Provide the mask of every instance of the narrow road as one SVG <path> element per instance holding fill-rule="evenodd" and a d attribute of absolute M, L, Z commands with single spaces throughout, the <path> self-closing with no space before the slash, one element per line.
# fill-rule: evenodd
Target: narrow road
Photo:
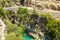
<path fill-rule="evenodd" d="M 0 21 L 0 40 L 5 40 L 4 33 L 5 35 L 5 25 L 3 21 L 2 20 L 1 18 Z"/>

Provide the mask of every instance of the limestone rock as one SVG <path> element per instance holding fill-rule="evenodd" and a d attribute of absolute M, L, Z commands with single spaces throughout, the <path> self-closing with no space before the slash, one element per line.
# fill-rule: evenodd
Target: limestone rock
<path fill-rule="evenodd" d="M 46 4 L 47 5 L 44 5 L 46 9 L 50 9 L 50 5 Z"/>
<path fill-rule="evenodd" d="M 50 7 L 52 10 L 58 10 L 58 8 L 57 4 L 51 4 Z"/>
<path fill-rule="evenodd" d="M 60 11 L 60 5 L 58 5 L 58 11 Z"/>
<path fill-rule="evenodd" d="M 44 9 L 43 4 L 39 3 L 35 6 L 37 6 L 37 8 L 41 10 Z"/>

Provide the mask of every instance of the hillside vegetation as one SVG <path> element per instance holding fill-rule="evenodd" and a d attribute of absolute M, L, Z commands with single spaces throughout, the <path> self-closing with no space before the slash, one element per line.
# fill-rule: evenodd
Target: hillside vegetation
<path fill-rule="evenodd" d="M 27 35 L 25 31 L 26 30 L 26 26 L 25 28 L 26 24 L 28 28 L 30 24 L 31 29 L 38 29 L 39 27 L 39 30 L 43 31 L 43 32 L 45 35 L 46 36 L 48 37 L 46 39 L 50 40 L 48 39 L 55 40 L 59 40 L 60 38 L 59 34 L 60 36 L 60 21 L 53 18 L 53 16 L 52 18 L 50 14 L 46 12 L 47 13 L 42 13 L 38 14 L 35 10 L 31 12 L 33 14 L 30 14 L 26 8 L 20 8 L 22 7 L 18 8 L 17 15 L 16 14 L 15 16 L 13 11 L 4 11 L 2 7 L 0 7 L 0 19 L 1 17 L 4 21 L 6 25 L 6 30 L 5 30 L 7 34 L 4 36 L 6 36 L 6 40 L 24 40 L 24 39 L 20 33 L 20 32 L 24 32 L 24 35 Z M 47 32 L 48 36 L 46 35 Z M 15 17 L 16 17 L 16 18 L 15 19 Z M 37 25 L 39 26 L 36 26 Z M 34 37 L 34 39 L 35 39 L 35 38 Z"/>
<path fill-rule="evenodd" d="M 52 17 L 51 15 L 52 13 L 51 12 L 42 12 L 43 11 L 37 12 L 37 10 L 31 10 L 30 12 L 27 8 L 18 7 L 17 9 L 18 9 L 16 15 L 15 15 L 15 12 L 11 10 L 8 10 L 7 11 L 3 9 L 4 7 L 11 7 L 15 5 L 15 6 L 20 6 L 20 4 L 19 3 L 21 2 L 21 0 L 19 1 L 19 0 L 0 0 L 0 17 L 4 22 L 6 26 L 6 29 L 5 29 L 5 40 L 27 40 L 23 37 L 27 35 L 31 37 L 31 40 L 40 40 L 41 39 L 42 40 L 43 39 L 43 40 L 60 40 L 60 20 L 58 20 Z M 44 9 L 51 9 L 51 10 L 55 10 L 56 11 L 57 10 L 57 11 L 60 11 L 60 6 L 59 3 L 55 3 L 55 1 L 54 2 L 53 1 L 51 3 L 47 3 L 51 1 L 48 1 L 47 0 L 44 2 L 44 1 L 39 0 L 40 3 L 41 3 L 41 5 L 35 5 L 39 10 L 44 10 Z M 27 7 L 31 7 L 31 6 L 29 6 L 29 1 L 27 1 L 27 2 L 25 1 L 26 3 L 28 3 L 28 4 L 25 4 L 23 3 L 23 6 L 26 6 L 27 5 Z M 54 14 L 56 15 L 56 13 L 53 13 Z M 46 5 L 45 5 L 45 2 L 46 2 Z M 34 5 L 33 2 L 32 5 Z M 55 5 L 53 3 L 55 3 Z M 48 7 L 47 5 L 49 5 Z M 57 16 L 59 16 L 58 14 Z M 34 30 L 36 30 L 36 32 Z M 41 9 L 41 8 L 43 8 Z M 32 35 L 32 34 L 34 34 Z M 37 35 L 37 34 L 39 34 Z M 57 1 L 56 1 L 57 2 Z M 18 4 L 18 5 L 17 4 Z M 56 6 L 57 5 L 57 6 Z M 40 8 L 40 9 L 39 8 Z M 50 11 L 50 10 L 49 10 Z M 37 32 L 37 33 L 36 33 Z M 42 33 L 42 34 L 41 33 Z M 35 35 L 36 35 L 36 36 Z M 43 35 L 43 36 L 42 36 Z M 28 38 L 27 39 L 28 39 Z"/>

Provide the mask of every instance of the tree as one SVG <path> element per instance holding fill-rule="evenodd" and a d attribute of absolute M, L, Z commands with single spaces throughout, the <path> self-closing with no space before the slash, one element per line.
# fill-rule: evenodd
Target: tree
<path fill-rule="evenodd" d="M 25 8 L 20 8 L 22 7 L 18 8 L 17 14 L 19 19 L 20 19 L 20 22 L 24 22 L 23 21 L 28 14 L 28 10 Z"/>
<path fill-rule="evenodd" d="M 49 34 L 49 35 L 51 38 L 51 40 L 60 40 L 60 35 L 59 37 L 60 33 L 60 21 L 58 21 L 54 19 L 51 20 L 50 19 L 46 26 L 46 29 Z"/>

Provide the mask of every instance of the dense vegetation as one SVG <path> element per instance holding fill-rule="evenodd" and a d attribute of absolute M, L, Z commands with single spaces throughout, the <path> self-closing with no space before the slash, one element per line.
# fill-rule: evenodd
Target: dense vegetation
<path fill-rule="evenodd" d="M 53 16 L 52 18 L 50 14 L 46 12 L 47 13 L 44 13 L 40 14 L 42 13 L 38 14 L 34 9 L 32 12 L 27 12 L 29 11 L 25 8 L 20 8 L 22 7 L 18 8 L 17 15 L 13 15 L 16 14 L 14 12 L 10 10 L 11 11 L 7 10 L 9 11 L 4 11 L 2 7 L 0 7 L 0 19 L 1 17 L 4 21 L 6 25 L 6 30 L 5 30 L 7 34 L 6 35 L 6 40 L 24 40 L 24 38 L 22 36 L 21 31 L 23 33 L 24 31 L 24 35 L 28 35 L 25 33 L 26 27 L 26 26 L 29 27 L 30 25 L 31 29 L 37 29 L 37 25 L 36 27 L 37 24 L 38 26 L 39 27 L 44 30 L 46 30 L 43 32 L 47 31 L 48 35 L 48 38 L 49 36 L 51 40 L 60 40 L 60 21 L 53 18 Z M 30 13 L 31 13 L 31 14 L 30 15 Z"/>
<path fill-rule="evenodd" d="M 58 21 L 54 19 L 50 20 L 49 20 L 46 26 L 47 32 L 48 30 L 49 35 L 51 38 L 51 40 L 60 40 L 60 21 Z"/>
<path fill-rule="evenodd" d="M 43 23 L 45 24 L 45 27 L 46 27 L 46 33 L 49 35 L 47 37 L 49 37 L 50 38 L 50 40 L 60 40 L 60 36 L 59 35 L 60 35 L 60 20 L 57 20 L 55 19 L 48 14 L 46 14 L 47 13 L 43 14 L 41 17 L 43 18 L 43 20 L 44 20 Z M 45 19 L 47 19 L 45 20 Z M 45 21 L 45 22 L 44 22 Z M 48 40 L 49 40 L 49 39 Z"/>

